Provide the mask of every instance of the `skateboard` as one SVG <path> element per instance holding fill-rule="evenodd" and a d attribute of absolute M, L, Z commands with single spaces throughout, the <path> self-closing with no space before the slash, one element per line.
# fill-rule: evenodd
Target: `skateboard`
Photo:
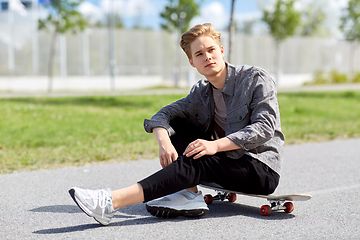
<path fill-rule="evenodd" d="M 260 209 L 260 213 L 264 216 L 270 215 L 274 211 L 278 211 L 283 210 L 287 213 L 291 213 L 294 209 L 294 205 L 291 201 L 306 201 L 310 199 L 312 195 L 303 194 L 299 194 L 281 195 L 277 196 L 273 195 L 266 195 L 248 194 L 231 190 L 228 190 L 217 184 L 213 183 L 202 182 L 200 185 L 202 187 L 214 190 L 218 193 L 216 195 L 206 194 L 204 197 L 206 204 L 211 204 L 215 200 L 219 200 L 224 201 L 226 198 L 230 202 L 235 202 L 237 198 L 237 194 L 242 195 L 267 199 L 271 205 L 263 205 Z"/>

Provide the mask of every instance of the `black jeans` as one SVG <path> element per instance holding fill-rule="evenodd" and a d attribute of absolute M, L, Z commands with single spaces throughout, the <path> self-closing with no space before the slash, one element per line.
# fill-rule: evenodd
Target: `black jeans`
<path fill-rule="evenodd" d="M 190 142 L 196 139 L 205 139 L 210 140 L 208 135 L 202 133 L 197 127 L 190 124 L 186 120 L 177 118 L 170 123 L 176 133 L 171 140 L 179 155 L 178 159 L 168 166 L 146 178 L 138 182 L 143 187 L 145 202 L 188 188 L 196 186 L 202 181 L 217 183 L 227 189 L 252 194 L 269 194 L 273 193 L 278 185 L 280 176 L 265 164 L 247 155 L 245 155 L 238 159 L 234 159 L 228 158 L 224 152 L 221 152 L 211 156 L 207 155 L 195 160 L 191 157 L 187 157 L 182 155 L 185 149 Z"/>

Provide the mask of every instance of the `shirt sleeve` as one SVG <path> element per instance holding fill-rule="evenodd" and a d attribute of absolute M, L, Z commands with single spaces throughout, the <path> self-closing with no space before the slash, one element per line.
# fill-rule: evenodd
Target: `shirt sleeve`
<path fill-rule="evenodd" d="M 162 108 L 154 115 L 153 115 L 151 119 L 145 119 L 144 122 L 144 127 L 146 132 L 151 133 L 154 127 L 160 127 L 165 128 L 168 132 L 171 137 L 174 133 L 174 131 L 170 125 L 170 121 L 175 118 L 178 117 L 185 118 L 186 114 L 186 108 L 188 104 L 188 102 L 187 97 L 178 100 L 175 102 Z"/>

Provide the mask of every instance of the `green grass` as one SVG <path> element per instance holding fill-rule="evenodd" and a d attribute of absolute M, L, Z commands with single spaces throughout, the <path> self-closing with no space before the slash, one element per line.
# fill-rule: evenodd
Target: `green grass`
<path fill-rule="evenodd" d="M 326 92 L 324 93 L 283 93 L 278 95 L 279 104 L 281 116 L 282 128 L 286 138 L 286 144 L 290 144 L 310 142 L 325 141 L 339 139 L 356 138 L 360 137 L 360 92 Z"/>
<path fill-rule="evenodd" d="M 145 118 L 149 118 L 163 106 L 183 97 L 183 95 L 156 95 L 150 96 L 82 97 L 60 98 L 34 98 L 0 99 L 0 173 L 6 173 L 24 170 L 47 169 L 52 168 L 109 162 L 114 162 L 153 158 L 157 157 L 158 147 L 153 135 L 145 132 L 143 128 L 143 122 Z M 360 137 L 360 92 L 330 93 L 282 93 L 278 95 L 283 130 L 286 137 L 286 144 L 300 143 L 339 139 Z"/>

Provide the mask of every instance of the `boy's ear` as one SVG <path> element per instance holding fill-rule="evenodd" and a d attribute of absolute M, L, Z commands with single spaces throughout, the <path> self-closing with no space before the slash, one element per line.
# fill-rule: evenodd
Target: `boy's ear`
<path fill-rule="evenodd" d="M 189 62 L 191 66 L 195 68 L 195 66 L 192 59 L 189 58 Z"/>
<path fill-rule="evenodd" d="M 222 57 L 224 57 L 225 53 L 224 55 L 224 50 L 223 46 L 220 46 Z"/>

